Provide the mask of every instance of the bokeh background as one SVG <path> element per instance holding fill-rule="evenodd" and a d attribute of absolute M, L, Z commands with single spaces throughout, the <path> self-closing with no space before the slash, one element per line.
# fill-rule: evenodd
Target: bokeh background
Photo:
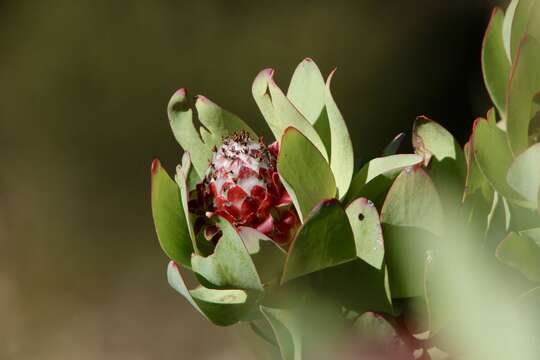
<path fill-rule="evenodd" d="M 246 344 L 252 341 L 245 329 L 224 329 L 211 326 L 168 286 L 165 277 L 166 260 L 155 237 L 149 203 L 149 166 L 155 156 L 171 171 L 180 160 L 180 151 L 170 131 L 165 110 L 170 95 L 179 87 L 187 87 L 194 94 L 201 93 L 245 119 L 257 132 L 270 136 L 251 96 L 251 82 L 260 69 L 271 66 L 277 69 L 277 79 L 284 89 L 296 64 L 309 55 L 325 73 L 338 66 L 333 92 L 351 130 L 358 159 L 365 159 L 378 154 L 397 132 L 410 131 L 415 115 L 427 114 L 452 130 L 462 143 L 466 138 L 475 117 L 484 114 L 488 107 L 487 95 L 482 83 L 479 58 L 482 36 L 495 0 L 442 1 L 434 0 L 372 0 L 288 2 L 143 0 L 126 2 L 78 0 L 0 1 L 0 360 L 93 359 L 256 359 Z"/>

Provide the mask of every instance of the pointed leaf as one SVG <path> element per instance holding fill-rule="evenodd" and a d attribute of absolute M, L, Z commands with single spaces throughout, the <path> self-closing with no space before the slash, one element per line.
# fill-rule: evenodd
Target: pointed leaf
<path fill-rule="evenodd" d="M 159 160 L 155 159 L 152 164 L 151 175 L 151 196 L 152 212 L 155 226 L 159 242 L 163 250 L 169 258 L 177 262 L 186 267 L 191 268 L 191 256 L 193 249 L 185 213 L 183 205 L 181 200 L 179 188 L 162 167 Z"/>
<path fill-rule="evenodd" d="M 521 41 L 515 61 L 512 67 L 510 78 L 506 108 L 507 131 L 511 147 L 514 154 L 518 154 L 525 150 L 528 146 L 528 134 L 530 121 L 535 115 L 533 112 L 538 110 L 533 100 L 536 94 L 540 92 L 540 46 L 534 38 L 530 37 L 526 37 Z"/>
<path fill-rule="evenodd" d="M 497 257 L 503 262 L 519 271 L 530 280 L 540 282 L 540 248 L 536 242 L 526 236 L 521 236 L 513 232 L 512 232 L 498 245 L 496 253 Z"/>
<path fill-rule="evenodd" d="M 252 310 L 252 305 L 248 298 L 247 293 L 241 290 L 222 290 L 208 289 L 200 286 L 193 290 L 189 290 L 176 264 L 172 260 L 168 266 L 167 273 L 168 281 L 171 287 L 181 294 L 195 309 L 214 324 L 220 326 L 228 326 L 236 323 L 249 317 L 248 315 Z"/>
<path fill-rule="evenodd" d="M 473 141 L 475 136 L 474 132 L 481 117 L 475 120 L 473 127 L 473 133 L 464 147 L 464 152 L 466 160 L 467 171 L 464 194 L 463 195 L 463 200 L 466 200 L 478 191 L 480 191 L 482 195 L 490 204 L 492 202 L 493 190 L 490 184 L 481 171 L 475 158 L 474 151 L 474 143 Z"/>
<path fill-rule="evenodd" d="M 475 158 L 479 168 L 483 174 L 494 188 L 497 191 L 509 199 L 520 200 L 521 198 L 508 184 L 506 180 L 506 174 L 513 160 L 511 151 L 504 132 L 495 126 L 491 125 L 484 119 L 481 119 L 475 123 L 473 131 L 473 145 Z"/>
<path fill-rule="evenodd" d="M 510 62 L 507 56 L 504 48 L 503 29 L 504 14 L 501 8 L 494 8 L 483 42 L 482 51 L 482 68 L 485 84 L 488 91 L 493 102 L 497 108 L 500 114 L 505 114 L 506 91 L 508 79 L 510 71 Z"/>
<path fill-rule="evenodd" d="M 187 94 L 187 90 L 182 88 L 173 94 L 169 102 L 167 110 L 170 123 L 173 133 L 177 141 L 184 150 L 191 153 L 193 165 L 199 176 L 205 173 L 212 155 L 210 148 L 205 145 L 194 125 L 193 120 L 193 112 L 189 105 Z"/>
<path fill-rule="evenodd" d="M 304 220 L 314 206 L 324 199 L 333 198 L 336 193 L 335 181 L 331 170 L 328 164 L 321 154 L 311 142 L 298 130 L 291 127 L 286 130 L 281 141 L 281 145 L 277 163 L 278 171 L 289 194 L 291 196 L 302 221 Z"/>
<path fill-rule="evenodd" d="M 456 161 L 459 170 L 465 173 L 465 164 L 463 152 L 459 144 L 452 135 L 446 129 L 436 122 L 424 116 L 420 116 L 415 121 L 413 129 L 413 143 L 416 153 L 424 157 L 424 161 L 426 165 L 430 162 L 432 156 L 440 162 L 448 158 Z"/>
<path fill-rule="evenodd" d="M 540 144 L 535 144 L 522 153 L 514 160 L 508 172 L 507 179 L 509 185 L 524 198 L 530 203 L 532 208 L 534 209 L 538 208 L 538 201 L 537 197 L 540 186 Z"/>
<path fill-rule="evenodd" d="M 204 127 L 201 127 L 200 132 L 195 127 L 193 120 L 193 112 L 187 94 L 187 90 L 182 88 L 173 94 L 169 102 L 167 110 L 170 123 L 174 136 L 183 149 L 191 154 L 193 165 L 200 179 L 205 173 L 212 155 L 211 150 L 212 147 L 221 143 L 222 137 L 230 135 L 241 130 L 245 130 L 255 139 L 257 138 L 256 134 L 240 119 L 236 116 L 222 109 L 217 105 L 202 95 L 197 96 L 195 104 L 201 123 Z"/>
<path fill-rule="evenodd" d="M 511 55 L 511 30 L 514 16 L 517 5 L 520 0 L 512 0 L 506 10 L 504 17 L 503 25 L 502 30 L 503 43 L 506 55 L 509 62 L 512 62 L 513 58 Z"/>
<path fill-rule="evenodd" d="M 322 201 L 312 212 L 298 232 L 289 250 L 284 269 L 282 283 L 333 266 L 352 260 L 357 257 L 353 233 L 344 209 L 336 199 Z"/>
<path fill-rule="evenodd" d="M 310 58 L 306 58 L 297 67 L 292 77 L 287 93 L 287 97 L 306 119 L 313 125 L 320 116 L 325 104 L 325 84 L 324 79 L 319 69 L 314 61 Z"/>
<path fill-rule="evenodd" d="M 352 182 L 348 193 L 343 202 L 347 203 L 359 197 L 366 197 L 372 199 L 378 198 L 380 194 L 385 194 L 395 178 L 403 169 L 420 164 L 423 160 L 422 156 L 415 154 L 397 154 L 373 159 L 364 165 L 355 175 Z"/>
<path fill-rule="evenodd" d="M 217 224 L 222 233 L 213 254 L 207 257 L 203 257 L 198 255 L 194 255 L 191 260 L 193 270 L 210 283 L 218 287 L 251 290 L 262 291 L 263 289 L 261 282 L 254 264 L 242 240 L 234 227 L 226 219 L 217 216 Z"/>
<path fill-rule="evenodd" d="M 439 246 L 438 237 L 443 231 L 442 226 L 443 215 L 441 202 L 438 194 L 431 180 L 422 168 L 414 167 L 403 171 L 395 180 L 386 197 L 381 213 L 385 243 L 385 252 L 388 265 L 392 295 L 396 297 L 412 297 L 421 295 L 424 291 L 424 266 L 428 251 L 435 249 Z"/>
<path fill-rule="evenodd" d="M 401 132 L 393 138 L 393 140 L 387 145 L 383 151 L 382 155 L 384 156 L 388 156 L 396 154 L 403 141 L 405 137 L 405 133 Z"/>
<path fill-rule="evenodd" d="M 331 93 L 331 83 L 335 70 L 334 70 L 327 79 L 326 86 L 325 100 L 326 104 L 326 109 L 329 121 L 331 141 L 331 147 L 330 166 L 334 175 L 339 198 L 344 197 L 349 188 L 354 170 L 354 159 L 353 148 L 349 133 L 344 119 L 335 102 Z"/>
<path fill-rule="evenodd" d="M 359 198 L 351 203 L 346 210 L 347 215 L 353 231 L 356 248 L 356 253 L 358 257 L 377 269 L 381 269 L 384 256 L 384 244 L 382 231 L 377 210 L 372 202 L 365 198 Z"/>
<path fill-rule="evenodd" d="M 265 119 L 277 140 L 280 141 L 286 129 L 291 126 L 296 128 L 304 134 L 319 150 L 324 158 L 328 159 L 325 147 L 317 132 L 307 119 L 300 113 L 275 83 L 273 79 L 274 70 L 270 69 L 265 69 L 258 74 L 252 86 L 252 94 L 257 104 Z"/>
<path fill-rule="evenodd" d="M 510 41 L 511 59 L 515 59 L 516 55 L 519 51 L 519 48 L 522 38 L 528 34 L 535 36 L 540 41 L 539 25 L 540 19 L 540 3 L 536 0 L 519 0 L 514 10 L 510 35 L 511 39 Z"/>
<path fill-rule="evenodd" d="M 297 328 L 294 318 L 289 310 L 281 309 L 277 309 L 261 306 L 260 309 L 262 313 L 269 323 L 280 348 L 281 356 L 283 360 L 302 360 L 302 341 L 300 332 Z"/>

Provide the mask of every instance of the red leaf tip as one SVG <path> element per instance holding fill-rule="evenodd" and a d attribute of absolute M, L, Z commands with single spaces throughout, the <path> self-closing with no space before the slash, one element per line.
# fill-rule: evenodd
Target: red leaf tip
<path fill-rule="evenodd" d="M 154 159 L 151 164 L 151 174 L 154 175 L 158 172 L 157 171 L 161 164 L 160 163 L 159 159 Z"/>

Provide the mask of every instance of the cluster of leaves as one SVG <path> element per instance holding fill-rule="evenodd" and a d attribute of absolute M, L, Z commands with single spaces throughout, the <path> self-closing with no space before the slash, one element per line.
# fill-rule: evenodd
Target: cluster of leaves
<path fill-rule="evenodd" d="M 452 239 L 452 234 L 472 234 L 475 239 L 473 250 L 493 258 L 497 270 L 516 280 L 527 299 L 540 299 L 540 240 L 540 44 L 540 0 L 513 0 L 505 14 L 500 8 L 494 11 L 486 33 L 482 54 L 482 64 L 486 86 L 496 108 L 475 121 L 469 141 L 463 148 L 445 128 L 426 117 L 416 118 L 412 134 L 413 154 L 397 154 L 403 135 L 398 135 L 385 149 L 380 157 L 369 160 L 355 172 L 353 148 L 345 122 L 329 90 L 334 72 L 325 80 L 314 62 L 307 58 L 296 68 L 286 94 L 274 83 L 272 69 L 262 70 L 253 83 L 252 94 L 263 116 L 280 145 L 277 167 L 281 180 L 292 199 L 302 224 L 290 246 L 280 246 L 253 228 L 237 228 L 221 217 L 216 222 L 223 234 L 215 246 L 196 233 L 192 215 L 187 211 L 190 193 L 205 174 L 213 147 L 220 144 L 222 138 L 241 130 L 256 134 L 241 119 L 200 95 L 192 101 L 184 89 L 177 91 L 169 102 L 168 113 L 173 133 L 185 152 L 173 181 L 156 159 L 152 165 L 152 209 L 160 245 L 171 260 L 167 271 L 169 283 L 205 317 L 216 325 L 225 326 L 248 321 L 256 332 L 278 346 L 283 359 L 306 359 L 305 339 L 309 336 L 320 338 L 312 319 L 325 319 L 327 336 L 329 325 L 339 329 L 342 323 L 353 324 L 356 329 L 384 329 L 383 334 L 396 333 L 411 350 L 429 346 L 451 323 L 446 301 L 448 289 L 441 285 L 450 241 L 470 247 L 470 239 Z M 193 272 L 200 284 L 190 291 L 179 266 Z M 411 341 L 412 334 L 426 331 L 427 341 Z M 201 123 L 198 131 L 194 121 Z"/>

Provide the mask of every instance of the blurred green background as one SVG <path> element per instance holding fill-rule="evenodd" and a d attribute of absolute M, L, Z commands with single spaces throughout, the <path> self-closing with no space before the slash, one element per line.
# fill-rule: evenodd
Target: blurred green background
<path fill-rule="evenodd" d="M 290 2 L 141 0 L 128 2 L 67 0 L 21 1 L 0 1 L 0 259 L 0 359 L 224 359 L 255 358 L 244 345 L 251 341 L 246 332 L 212 327 L 166 284 L 165 271 L 166 261 L 154 234 L 149 202 L 149 170 L 151 159 L 158 156 L 170 171 L 180 160 L 180 151 L 169 128 L 165 108 L 171 94 L 179 87 L 187 87 L 194 94 L 201 93 L 245 119 L 252 127 L 269 137 L 269 133 L 251 97 L 251 82 L 258 71 L 265 67 L 277 68 L 277 79 L 284 89 L 298 61 L 311 56 L 326 74 L 336 65 L 339 69 L 334 82 L 334 94 L 348 123 L 359 160 L 376 155 L 398 132 L 410 130 L 415 115 L 426 114 L 442 123 L 464 142 L 474 118 L 487 111 L 487 95 L 482 83 L 479 57 L 483 32 L 495 1 L 371 0 Z"/>

